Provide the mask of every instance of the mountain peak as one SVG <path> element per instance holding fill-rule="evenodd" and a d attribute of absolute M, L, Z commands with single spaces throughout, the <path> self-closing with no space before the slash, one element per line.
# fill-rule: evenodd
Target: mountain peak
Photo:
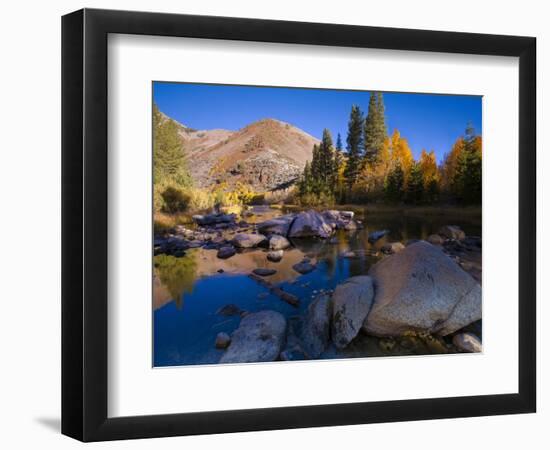
<path fill-rule="evenodd" d="M 239 183 L 248 185 L 260 192 L 277 189 L 295 181 L 302 171 L 306 161 L 311 160 L 313 145 L 319 143 L 318 139 L 290 124 L 274 118 L 263 118 L 248 125 L 235 132 L 224 130 L 205 130 L 180 133 L 188 156 L 188 162 L 192 177 L 197 186 L 204 187 L 217 183 L 230 187 Z"/>

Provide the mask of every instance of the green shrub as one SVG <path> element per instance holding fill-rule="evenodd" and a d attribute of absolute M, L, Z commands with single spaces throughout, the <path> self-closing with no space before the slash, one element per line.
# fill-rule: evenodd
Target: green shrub
<path fill-rule="evenodd" d="M 163 207 L 163 211 L 168 213 L 172 213 L 181 212 L 186 210 L 189 204 L 190 199 L 188 194 L 183 190 L 173 186 L 167 186 L 161 194 L 162 199 L 164 203 Z"/>

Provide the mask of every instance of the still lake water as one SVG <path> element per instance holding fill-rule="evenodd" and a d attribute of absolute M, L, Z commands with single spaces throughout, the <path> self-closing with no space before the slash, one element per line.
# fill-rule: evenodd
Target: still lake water
<path fill-rule="evenodd" d="M 445 224 L 459 225 L 468 235 L 481 236 L 481 217 L 459 214 L 428 215 L 396 213 L 369 213 L 367 218 L 358 213 L 356 217 L 363 220 L 365 228 L 354 233 L 338 231 L 335 240 L 295 240 L 291 249 L 285 250 L 283 260 L 277 263 L 267 261 L 265 248 L 249 250 L 225 260 L 217 259 L 216 250 L 190 249 L 182 259 L 164 255 L 156 256 L 153 285 L 154 363 L 155 367 L 200 364 L 216 364 L 224 351 L 214 347 L 216 335 L 222 331 L 230 334 L 239 326 L 240 316 L 225 316 L 215 313 L 223 306 L 232 304 L 244 311 L 254 312 L 266 309 L 276 310 L 291 320 L 304 313 L 309 303 L 320 290 L 333 289 L 344 280 L 352 276 L 366 274 L 371 266 L 381 258 L 379 250 L 384 243 L 414 239 L 425 239 Z M 299 308 L 289 305 L 247 276 L 254 268 L 275 268 L 278 273 L 266 279 L 300 298 Z M 329 350 L 322 358 L 365 356 L 378 356 L 382 354 L 375 338 L 364 337 L 360 345 L 352 345 L 346 351 L 338 353 Z M 318 264 L 315 271 L 302 276 L 291 268 L 306 256 Z M 246 219 L 249 223 L 265 220 L 283 212 L 266 208 L 257 210 L 257 215 Z M 389 229 L 390 234 L 372 246 L 368 241 L 370 231 Z M 351 249 L 357 253 L 357 258 L 347 258 L 342 255 Z M 420 353 L 430 353 L 430 348 L 421 350 Z"/>

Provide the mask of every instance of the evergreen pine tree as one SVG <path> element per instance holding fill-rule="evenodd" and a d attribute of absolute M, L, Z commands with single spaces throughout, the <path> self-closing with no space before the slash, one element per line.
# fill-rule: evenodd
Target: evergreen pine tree
<path fill-rule="evenodd" d="M 398 202 L 403 199 L 404 173 L 400 162 L 396 161 L 394 165 L 388 174 L 385 184 L 385 195 L 386 199 L 390 202 Z"/>
<path fill-rule="evenodd" d="M 348 158 L 344 174 L 348 190 L 350 190 L 357 180 L 363 155 L 363 124 L 364 122 L 363 115 L 360 109 L 357 105 L 353 105 L 351 111 L 348 125 L 347 148 Z"/>
<path fill-rule="evenodd" d="M 333 194 L 332 189 L 334 185 L 336 176 L 334 164 L 334 152 L 332 138 L 329 130 L 324 128 L 322 140 L 319 146 L 319 158 L 320 176 L 319 180 L 322 190 L 326 191 L 329 194 Z"/>
<path fill-rule="evenodd" d="M 343 148 L 343 146 L 340 133 L 337 134 L 336 149 L 337 151 L 342 152 Z"/>
<path fill-rule="evenodd" d="M 186 164 L 185 155 L 177 124 L 172 119 L 164 118 L 155 104 L 153 107 L 153 175 L 154 183 L 167 182 L 175 183 L 181 187 L 188 187 L 191 183 L 191 178 L 188 172 Z"/>
<path fill-rule="evenodd" d="M 406 202 L 413 204 L 420 204 L 423 198 L 424 183 L 422 171 L 420 163 L 414 162 L 411 167 L 409 176 L 407 181 L 406 192 Z"/>
<path fill-rule="evenodd" d="M 382 94 L 380 93 L 373 92 L 370 97 L 368 110 L 368 114 L 365 120 L 364 132 L 365 152 L 365 162 L 369 164 L 372 167 L 376 165 L 379 161 L 382 147 L 387 136 L 387 131 L 385 121 L 385 111 Z"/>

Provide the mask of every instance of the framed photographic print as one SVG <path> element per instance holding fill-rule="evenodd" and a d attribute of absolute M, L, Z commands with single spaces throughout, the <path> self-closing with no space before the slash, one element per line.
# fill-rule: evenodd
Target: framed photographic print
<path fill-rule="evenodd" d="M 535 156 L 535 38 L 523 37 L 86 9 L 62 17 L 63 188 L 62 433 L 84 441 L 138 438 L 534 412 L 536 403 Z"/>

